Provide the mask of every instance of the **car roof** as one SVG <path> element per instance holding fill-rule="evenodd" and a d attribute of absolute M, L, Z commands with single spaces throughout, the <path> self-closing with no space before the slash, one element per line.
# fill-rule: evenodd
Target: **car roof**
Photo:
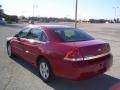
<path fill-rule="evenodd" d="M 49 41 L 58 42 L 61 40 L 52 32 L 51 31 L 58 28 L 71 28 L 73 27 L 62 25 L 29 25 L 26 27 L 33 28 L 40 28 L 45 31 L 48 37 L 49 37 Z"/>
<path fill-rule="evenodd" d="M 27 27 L 34 28 L 45 28 L 49 29 L 60 28 L 72 28 L 72 27 L 64 25 L 30 25 Z"/>

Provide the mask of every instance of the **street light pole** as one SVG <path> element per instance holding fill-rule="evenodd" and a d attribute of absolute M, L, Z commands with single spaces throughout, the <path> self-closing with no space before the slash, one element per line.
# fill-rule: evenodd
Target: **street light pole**
<path fill-rule="evenodd" d="M 37 2 L 37 0 L 33 0 L 33 16 L 34 18 L 36 13 L 35 12 L 38 7 Z"/>
<path fill-rule="evenodd" d="M 34 16 L 34 10 L 35 12 L 34 8 L 35 10 L 35 5 L 33 5 L 33 18 Z"/>
<path fill-rule="evenodd" d="M 75 28 L 77 28 L 77 18 L 78 6 L 78 0 L 76 0 L 75 11 Z"/>
<path fill-rule="evenodd" d="M 113 8 L 115 11 L 115 17 L 114 15 L 115 22 L 116 24 L 117 14 L 117 9 L 120 7 L 113 7 Z"/>

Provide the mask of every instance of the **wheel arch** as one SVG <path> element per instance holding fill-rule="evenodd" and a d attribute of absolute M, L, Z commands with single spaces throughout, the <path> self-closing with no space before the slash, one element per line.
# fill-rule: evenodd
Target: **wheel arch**
<path fill-rule="evenodd" d="M 38 69 L 40 59 L 45 59 L 49 65 L 51 70 L 52 70 L 52 73 L 54 73 L 54 71 L 52 66 L 50 62 L 45 56 L 41 55 L 39 55 L 36 60 L 36 66 Z"/>
<path fill-rule="evenodd" d="M 50 63 L 46 57 L 42 55 L 39 55 L 36 60 L 36 67 L 38 67 L 40 59 L 44 59 L 50 64 Z M 51 66 L 52 65 L 50 65 L 50 66 Z"/>
<path fill-rule="evenodd" d="M 10 45 L 10 41 L 7 41 L 6 43 L 6 47 L 9 43 Z"/>
<path fill-rule="evenodd" d="M 41 58 L 42 61 L 42 58 L 45 59 L 45 60 L 48 65 L 50 72 L 51 72 L 50 75 L 49 79 L 46 81 L 42 80 L 45 82 L 48 82 L 55 79 L 55 76 L 54 71 L 51 65 L 49 60 L 45 57 L 41 55 L 40 54 L 37 58 L 36 63 L 37 68 L 39 69 L 39 63 Z"/>

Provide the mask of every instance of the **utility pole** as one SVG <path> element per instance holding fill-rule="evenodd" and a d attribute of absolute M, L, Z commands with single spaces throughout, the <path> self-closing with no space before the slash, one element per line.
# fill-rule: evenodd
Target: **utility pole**
<path fill-rule="evenodd" d="M 77 19 L 78 7 L 78 0 L 76 0 L 75 9 L 75 28 L 77 28 Z"/>

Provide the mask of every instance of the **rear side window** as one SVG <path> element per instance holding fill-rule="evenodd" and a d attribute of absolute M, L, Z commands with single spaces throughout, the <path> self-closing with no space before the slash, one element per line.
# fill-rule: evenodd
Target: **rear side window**
<path fill-rule="evenodd" d="M 27 37 L 28 39 L 39 40 L 42 33 L 42 31 L 40 29 L 35 28 L 31 29 L 31 30 Z"/>
<path fill-rule="evenodd" d="M 25 28 L 19 32 L 18 36 L 21 38 L 26 38 L 26 37 L 30 30 L 30 28 Z"/>
<path fill-rule="evenodd" d="M 58 37 L 59 38 L 63 41 L 66 42 L 71 42 L 84 41 L 92 40 L 95 39 L 83 31 L 78 29 L 70 28 L 58 28 L 60 29 L 55 29 L 53 30 L 54 32 Z"/>

